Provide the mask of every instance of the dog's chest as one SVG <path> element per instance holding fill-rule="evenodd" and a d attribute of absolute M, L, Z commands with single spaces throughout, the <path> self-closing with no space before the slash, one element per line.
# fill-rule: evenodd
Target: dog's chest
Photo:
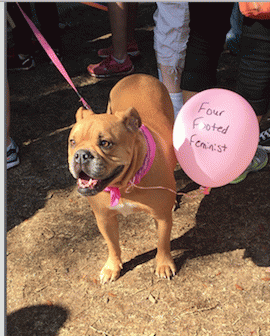
<path fill-rule="evenodd" d="M 136 205 L 134 203 L 127 201 L 122 201 L 124 202 L 119 202 L 118 205 L 117 205 L 113 207 L 109 207 L 113 210 L 115 210 L 122 214 L 122 215 L 127 216 L 134 213 L 136 209 Z"/>

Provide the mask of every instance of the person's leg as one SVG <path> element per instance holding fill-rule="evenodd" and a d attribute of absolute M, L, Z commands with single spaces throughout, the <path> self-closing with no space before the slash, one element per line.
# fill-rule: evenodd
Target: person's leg
<path fill-rule="evenodd" d="M 253 108 L 257 116 L 259 122 L 268 111 L 270 99 L 270 22 L 266 22 L 244 18 L 243 23 L 243 29 L 240 47 L 239 62 L 236 92 L 238 93 L 248 101 Z M 268 161 L 268 157 L 266 149 L 262 146 L 258 146 L 256 153 L 250 164 L 247 168 L 238 178 L 230 183 L 234 184 L 238 183 L 245 179 L 248 173 L 252 172 L 256 172 L 264 168 Z"/>
<path fill-rule="evenodd" d="M 137 12 L 138 2 L 129 2 L 127 3 L 109 3 L 108 5 L 109 11 L 112 15 L 112 17 L 110 16 L 113 25 L 117 25 L 119 23 L 115 22 L 115 15 L 119 15 L 116 12 L 120 11 L 120 21 L 124 19 L 126 23 L 126 37 L 127 41 L 126 50 L 128 55 L 132 57 L 137 57 L 140 53 L 137 43 L 135 39 L 135 31 Z M 98 50 L 98 55 L 102 58 L 106 58 L 112 54 L 114 50 L 113 44 L 109 47 Z M 112 34 L 119 34 L 117 26 L 112 28 Z M 121 14 L 121 6 L 124 7 L 124 15 Z M 120 4 L 120 7 L 117 5 Z M 122 31 L 119 32 L 122 34 Z"/>
<path fill-rule="evenodd" d="M 236 91 L 238 93 L 246 99 L 252 106 L 257 116 L 259 123 L 262 118 L 268 111 L 270 100 L 270 22 L 264 22 L 261 20 L 255 20 L 244 18 L 243 25 L 243 35 L 242 33 L 239 67 Z"/>
<path fill-rule="evenodd" d="M 11 70 L 28 70 L 36 66 L 33 58 L 34 50 L 32 42 L 32 32 L 29 26 L 16 3 L 7 3 L 7 9 L 13 23 L 12 32 L 14 42 L 15 46 L 15 55 L 12 57 L 8 57 L 7 62 L 7 68 Z M 31 16 L 31 9 L 29 3 L 20 3 L 20 6 L 25 13 L 29 16 Z"/>
<path fill-rule="evenodd" d="M 7 81 L 6 92 L 6 141 L 7 161 L 7 169 L 11 168 L 19 164 L 19 159 L 18 154 L 19 148 L 10 136 L 10 98 L 9 85 Z"/>
<path fill-rule="evenodd" d="M 216 77 L 216 71 L 220 55 L 224 45 L 226 34 L 230 28 L 230 18 L 233 7 L 233 3 L 213 2 L 208 3 L 190 2 L 189 4 L 190 16 L 190 34 L 187 46 L 185 62 L 185 66 L 182 74 L 181 83 L 181 88 L 183 91 L 183 95 L 184 103 L 196 93 L 216 86 L 217 82 Z M 213 11 L 217 15 L 212 15 Z"/>
<path fill-rule="evenodd" d="M 12 33 L 14 41 L 15 47 L 15 51 L 17 54 L 28 55 L 33 53 L 33 49 L 31 41 L 32 36 L 32 32 L 27 22 L 23 16 L 19 8 L 16 3 L 11 3 L 7 2 L 7 10 L 9 14 L 14 22 L 16 27 L 12 28 Z M 19 3 L 20 6 L 25 13 L 29 16 L 31 16 L 31 12 L 30 3 Z"/>
<path fill-rule="evenodd" d="M 128 8 L 127 9 L 127 44 L 134 42 L 135 42 L 135 35 L 134 35 L 136 24 L 137 13 L 138 3 L 136 2 L 130 2 L 128 3 L 127 4 Z"/>
<path fill-rule="evenodd" d="M 182 91 L 181 93 L 180 85 L 182 70 L 184 66 L 186 45 L 187 43 L 189 31 L 189 16 L 188 3 L 171 3 L 157 2 L 157 9 L 153 17 L 155 22 L 154 37 L 154 47 L 156 54 L 159 80 L 162 81 L 168 90 L 174 107 L 174 113 L 176 117 L 183 104 Z"/>
<path fill-rule="evenodd" d="M 116 59 L 120 60 L 124 60 L 127 56 L 127 12 L 128 4 L 124 2 L 108 2 L 108 9 L 112 34 L 113 55 Z"/>
<path fill-rule="evenodd" d="M 36 2 L 35 5 L 35 10 L 39 21 L 41 26 L 41 32 L 45 38 L 52 48 L 61 51 L 61 43 L 59 23 L 59 18 L 58 13 L 57 6 L 55 2 Z"/>
<path fill-rule="evenodd" d="M 134 67 L 127 53 L 127 8 L 128 4 L 123 2 L 108 2 L 108 9 L 111 26 L 112 34 L 112 46 L 113 44 L 112 53 L 105 60 L 97 64 L 90 64 L 87 68 L 89 74 L 94 77 L 103 78 L 109 77 L 117 75 L 126 75 L 130 74 L 134 72 Z"/>

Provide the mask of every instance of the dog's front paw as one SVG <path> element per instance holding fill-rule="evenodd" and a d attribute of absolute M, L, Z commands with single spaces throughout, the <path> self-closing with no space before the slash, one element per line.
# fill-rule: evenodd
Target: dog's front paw
<path fill-rule="evenodd" d="M 113 261 L 109 259 L 108 259 L 106 263 L 102 269 L 100 275 L 100 280 L 102 284 L 103 284 L 117 280 L 119 278 L 122 267 L 122 262 L 119 260 Z"/>
<path fill-rule="evenodd" d="M 176 274 L 176 267 L 174 262 L 171 256 L 169 255 L 169 256 L 157 257 L 157 261 L 156 274 L 158 277 L 165 278 L 169 279 Z"/>

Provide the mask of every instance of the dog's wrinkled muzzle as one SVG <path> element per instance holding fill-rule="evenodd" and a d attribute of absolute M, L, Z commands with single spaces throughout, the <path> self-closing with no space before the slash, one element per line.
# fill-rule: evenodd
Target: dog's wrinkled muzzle
<path fill-rule="evenodd" d="M 94 162 L 96 159 L 89 150 L 85 149 L 80 149 L 74 154 L 72 172 L 73 176 L 77 179 L 78 191 L 81 194 L 85 196 L 93 196 L 105 189 L 122 171 L 124 167 L 122 165 L 115 168 L 113 172 L 108 176 L 102 176 L 104 172 L 105 168 L 101 163 Z"/>

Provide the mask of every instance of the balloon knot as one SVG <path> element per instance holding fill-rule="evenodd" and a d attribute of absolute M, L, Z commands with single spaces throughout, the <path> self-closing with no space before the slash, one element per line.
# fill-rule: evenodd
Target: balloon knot
<path fill-rule="evenodd" d="M 211 190 L 211 187 L 206 187 L 202 186 L 199 188 L 201 192 L 205 195 L 209 195 Z"/>

